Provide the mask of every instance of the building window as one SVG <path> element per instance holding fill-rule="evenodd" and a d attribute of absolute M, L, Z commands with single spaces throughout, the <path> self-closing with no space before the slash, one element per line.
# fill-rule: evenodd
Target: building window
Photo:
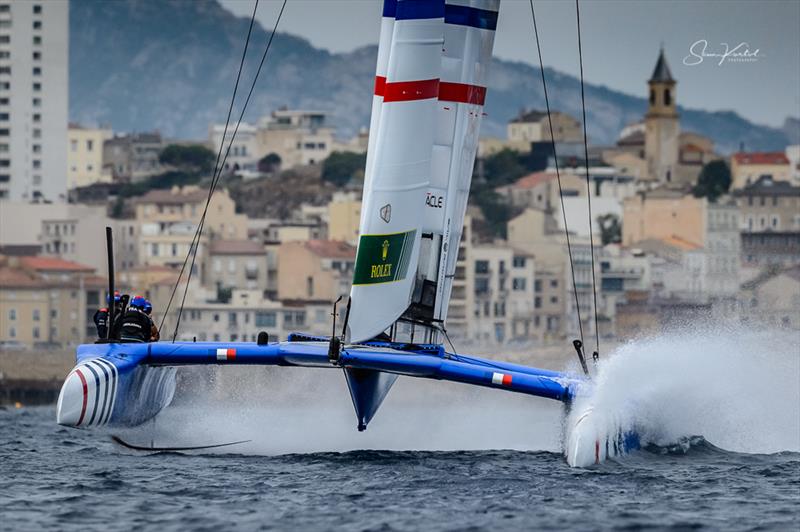
<path fill-rule="evenodd" d="M 276 312 L 257 311 L 255 314 L 255 325 L 258 327 L 276 327 Z"/>
<path fill-rule="evenodd" d="M 485 260 L 477 260 L 479 261 L 475 261 L 475 273 L 480 274 L 484 274 L 489 273 L 489 262 Z"/>
<path fill-rule="evenodd" d="M 10 327 L 9 332 L 10 339 L 11 338 L 15 338 L 16 336 L 16 328 L 14 327 Z"/>
<path fill-rule="evenodd" d="M 32 71 L 32 75 L 37 76 L 41 75 L 42 71 L 41 67 L 33 67 Z"/>
<path fill-rule="evenodd" d="M 36 113 L 32 115 L 32 118 L 34 123 L 38 123 L 41 122 L 41 114 L 37 113 Z"/>
<path fill-rule="evenodd" d="M 36 139 L 41 138 L 41 129 L 33 129 L 32 132 L 32 137 Z"/>
<path fill-rule="evenodd" d="M 33 13 L 36 14 L 41 14 L 42 12 L 42 6 L 39 4 L 34 4 L 33 7 Z"/>
<path fill-rule="evenodd" d="M 10 309 L 9 312 L 9 320 L 11 321 L 15 321 L 17 316 L 16 309 Z"/>
<path fill-rule="evenodd" d="M 159 255 L 159 247 L 157 243 L 153 243 L 152 245 L 151 243 L 151 256 L 155 256 L 154 257 Z"/>
<path fill-rule="evenodd" d="M 229 325 L 234 327 L 237 323 L 237 313 L 235 312 L 229 312 L 228 321 Z"/>
<path fill-rule="evenodd" d="M 37 51 L 34 51 L 32 54 L 33 60 L 36 61 L 41 60 L 41 52 Z"/>
<path fill-rule="evenodd" d="M 8 121 L 10 118 L 10 117 L 9 113 L 0 113 L 0 120 L 4 121 Z"/>
<path fill-rule="evenodd" d="M 0 35 L 0 44 L 6 44 L 10 43 L 10 36 L 6 35 Z"/>
<path fill-rule="evenodd" d="M 557 288 L 558 286 L 558 280 L 551 280 L 550 283 L 551 288 Z"/>
<path fill-rule="evenodd" d="M 4 50 L 5 51 L 0 51 L 0 59 L 9 59 L 10 57 L 10 51 Z"/>
<path fill-rule="evenodd" d="M 171 246 L 171 250 L 172 256 L 177 256 L 178 247 L 177 244 L 173 243 Z"/>
<path fill-rule="evenodd" d="M 671 93 L 669 88 L 666 88 L 664 92 L 664 103 L 667 107 L 671 105 Z"/>
<path fill-rule="evenodd" d="M 542 302 L 541 297 L 537 296 L 534 299 L 534 308 L 538 309 L 541 308 L 542 304 Z"/>
<path fill-rule="evenodd" d="M 310 299 L 313 296 L 314 292 L 314 280 L 312 276 L 308 276 L 307 279 L 307 295 Z"/>
<path fill-rule="evenodd" d="M 86 150 L 89 151 L 93 151 L 93 140 L 87 140 L 86 143 Z"/>
<path fill-rule="evenodd" d="M 0 67 L 0 74 L 11 74 L 11 67 L 9 66 L 2 66 L 4 67 Z"/>
<path fill-rule="evenodd" d="M 39 144 L 33 144 L 32 147 L 32 152 L 37 154 L 41 153 L 41 145 Z"/>
<path fill-rule="evenodd" d="M 35 82 L 32 86 L 34 92 L 38 92 L 41 91 L 41 83 Z"/>
<path fill-rule="evenodd" d="M 32 335 L 34 339 L 39 339 L 40 337 L 40 331 L 38 327 L 33 327 L 32 331 Z"/>
<path fill-rule="evenodd" d="M 10 5 L 8 4 L 0 4 L 0 13 L 5 13 L 10 12 Z"/>
<path fill-rule="evenodd" d="M 42 27 L 42 21 L 38 20 L 34 20 L 36 21 L 33 21 L 33 29 L 41 29 Z"/>
<path fill-rule="evenodd" d="M 524 291 L 526 288 L 526 279 L 524 278 L 514 278 L 512 282 L 512 289 L 515 291 Z"/>
<path fill-rule="evenodd" d="M 513 259 L 513 266 L 516 268 L 521 268 L 525 267 L 526 263 L 526 261 L 525 257 L 519 256 L 515 256 Z"/>
<path fill-rule="evenodd" d="M 33 37 L 33 44 L 36 45 L 41 45 L 42 41 L 41 36 L 37 36 L 39 35 Z"/>

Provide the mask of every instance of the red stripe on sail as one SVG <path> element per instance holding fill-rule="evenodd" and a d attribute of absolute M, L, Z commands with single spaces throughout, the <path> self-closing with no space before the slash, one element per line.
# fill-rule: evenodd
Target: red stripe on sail
<path fill-rule="evenodd" d="M 80 426 L 85 416 L 87 405 L 88 388 L 85 378 L 80 370 L 76 370 L 76 372 L 79 377 L 82 384 L 83 394 L 82 406 L 81 413 L 77 422 L 75 426 Z"/>
<path fill-rule="evenodd" d="M 437 98 L 439 93 L 439 79 L 431 79 L 429 80 L 395 82 L 387 82 L 384 87 L 384 102 L 389 102 L 412 101 Z"/>
<path fill-rule="evenodd" d="M 383 97 L 385 92 L 386 78 L 382 76 L 376 76 L 375 81 L 374 95 L 378 96 Z"/>
<path fill-rule="evenodd" d="M 479 105 L 484 105 L 486 93 L 486 87 L 459 83 L 443 82 L 439 82 L 439 100 L 446 101 Z"/>

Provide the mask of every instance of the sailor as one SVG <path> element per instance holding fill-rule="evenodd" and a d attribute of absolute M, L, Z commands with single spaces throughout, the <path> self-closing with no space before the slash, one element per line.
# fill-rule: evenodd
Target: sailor
<path fill-rule="evenodd" d="M 106 339 L 108 331 L 108 308 L 101 308 L 96 311 L 93 317 L 93 320 L 96 326 L 98 338 L 101 339 Z"/>
<path fill-rule="evenodd" d="M 121 317 L 119 327 L 119 337 L 121 341 L 142 343 L 149 342 L 151 337 L 151 328 L 152 322 L 150 318 L 144 311 L 145 303 L 145 299 L 140 296 L 134 296 L 130 301 L 127 309 Z"/>
<path fill-rule="evenodd" d="M 99 340 L 108 338 L 108 329 L 109 325 L 108 321 L 109 317 L 109 313 L 108 308 L 101 308 L 96 311 L 93 317 L 93 320 L 96 326 Z M 113 303 L 111 297 L 107 296 L 107 303 L 109 306 L 114 304 L 115 316 L 119 316 L 122 310 L 122 299 L 118 291 L 115 291 L 113 301 Z"/>
<path fill-rule="evenodd" d="M 151 316 L 152 312 L 152 305 L 149 301 L 145 299 L 144 304 L 144 311 L 146 315 L 150 318 L 151 326 L 150 341 L 155 342 L 159 341 L 160 337 L 160 333 Z"/>

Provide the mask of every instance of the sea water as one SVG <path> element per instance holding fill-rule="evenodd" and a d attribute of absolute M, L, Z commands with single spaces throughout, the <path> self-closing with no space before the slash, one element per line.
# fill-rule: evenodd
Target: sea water
<path fill-rule="evenodd" d="M 561 452 L 565 412 L 553 401 L 447 383 L 400 378 L 366 433 L 358 433 L 343 376 L 336 370 L 226 368 L 183 372 L 175 403 L 152 422 L 135 429 L 113 432 L 136 444 L 162 446 L 200 445 L 250 439 L 246 444 L 210 451 L 175 453 L 144 453 L 125 450 L 112 443 L 108 432 L 82 431 L 56 426 L 52 407 L 0 410 L 0 530 L 77 529 L 310 529 L 385 530 L 687 528 L 797 530 L 800 526 L 800 355 L 795 336 L 773 332 L 741 333 L 734 330 L 696 331 L 629 343 L 603 359 L 595 375 L 594 406 L 644 427 L 645 449 L 588 469 L 568 467 Z"/>

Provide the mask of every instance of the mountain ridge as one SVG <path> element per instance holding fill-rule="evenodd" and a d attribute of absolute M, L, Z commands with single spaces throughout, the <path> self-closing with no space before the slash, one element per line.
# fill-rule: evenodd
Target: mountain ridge
<path fill-rule="evenodd" d="M 234 16 L 215 1 L 187 2 L 180 0 L 120 0 L 113 2 L 74 0 L 70 4 L 70 120 L 90 124 L 108 124 L 118 131 L 159 130 L 168 137 L 206 139 L 209 123 L 224 121 L 250 19 Z M 366 46 L 347 53 L 334 53 L 314 47 L 305 39 L 278 31 L 244 120 L 253 121 L 281 106 L 329 111 L 341 135 L 352 135 L 369 122 L 377 46 Z M 505 137 L 505 124 L 523 108 L 545 108 L 539 69 L 521 62 L 494 59 L 490 69 L 483 136 Z M 708 111 L 680 108 L 682 129 L 710 136 L 721 153 L 737 150 L 741 142 L 750 150 L 780 150 L 799 134 L 796 121 L 789 119 L 783 129 L 754 124 L 732 111 Z M 599 85 L 586 83 L 587 129 L 591 143 L 612 144 L 623 127 L 642 118 L 647 100 Z M 545 71 L 553 109 L 581 117 L 579 79 L 546 66 Z M 261 56 L 269 32 L 255 24 L 237 101 L 241 103 Z"/>

